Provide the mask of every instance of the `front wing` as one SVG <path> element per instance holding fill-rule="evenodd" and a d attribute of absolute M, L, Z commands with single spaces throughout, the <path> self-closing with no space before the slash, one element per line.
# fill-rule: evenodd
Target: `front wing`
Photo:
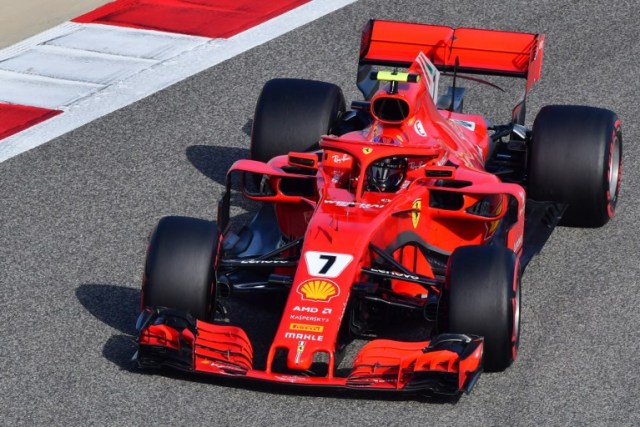
<path fill-rule="evenodd" d="M 441 334 L 428 341 L 414 342 L 404 342 L 381 339 L 372 340 L 363 347 L 355 358 L 352 368 L 346 376 L 336 376 L 331 372 L 322 377 L 272 371 L 273 361 L 271 355 L 265 370 L 254 369 L 252 345 L 245 332 L 240 327 L 210 323 L 194 319 L 187 313 L 169 309 L 154 309 L 146 308 L 138 319 L 138 350 L 133 358 L 141 368 L 169 367 L 188 372 L 206 375 L 306 386 L 368 390 L 379 390 L 442 395 L 457 395 L 463 392 L 469 393 L 482 371 L 483 339 L 479 337 L 472 337 L 460 334 Z"/>

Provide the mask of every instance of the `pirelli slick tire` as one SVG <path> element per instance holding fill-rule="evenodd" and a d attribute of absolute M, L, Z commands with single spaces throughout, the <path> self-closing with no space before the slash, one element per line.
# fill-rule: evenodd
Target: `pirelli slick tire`
<path fill-rule="evenodd" d="M 200 219 L 175 216 L 169 216 L 161 219 L 152 234 L 149 244 L 145 267 L 145 275 L 143 283 L 143 307 L 163 307 L 187 311 L 196 318 L 203 320 L 208 319 L 215 304 L 214 266 L 218 241 L 218 235 L 215 223 Z"/>
<path fill-rule="evenodd" d="M 520 327 L 520 274 L 516 254 L 507 248 L 496 246 L 467 246 L 458 248 L 452 254 L 448 265 L 447 280 L 444 296 L 447 306 L 444 322 L 447 332 L 481 336 L 484 338 L 484 370 L 490 372 L 504 371 L 516 359 L 519 343 Z"/>
<path fill-rule="evenodd" d="M 319 140 L 322 135 L 331 133 L 345 107 L 344 95 L 339 87 L 333 84 L 317 81 L 298 79 L 274 79 L 267 82 L 263 88 L 256 105 L 253 123 L 250 152 L 251 159 L 266 162 L 274 157 L 292 152 L 305 152 L 317 149 Z"/>
<path fill-rule="evenodd" d="M 552 201 L 566 204 L 567 208 L 559 225 L 573 227 L 599 227 L 604 225 L 614 216 L 621 182 L 622 162 L 622 137 L 619 119 L 614 112 L 604 109 L 583 106 L 561 105 L 553 105 L 542 108 L 535 119 L 532 131 L 533 135 L 528 157 L 528 196 L 538 201 Z"/>

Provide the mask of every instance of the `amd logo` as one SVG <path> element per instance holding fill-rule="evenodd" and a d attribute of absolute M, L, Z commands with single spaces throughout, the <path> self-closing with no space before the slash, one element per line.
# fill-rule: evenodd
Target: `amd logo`
<path fill-rule="evenodd" d="M 312 313 L 318 313 L 319 309 L 316 307 L 309 307 L 299 306 L 295 306 L 293 309 L 293 311 L 299 312 Z"/>
<path fill-rule="evenodd" d="M 320 313 L 320 309 L 316 307 L 294 306 L 293 310 L 291 310 L 295 312 L 312 313 Z M 327 315 L 332 313 L 332 309 L 327 307 L 321 309 L 321 314 L 327 314 Z"/>

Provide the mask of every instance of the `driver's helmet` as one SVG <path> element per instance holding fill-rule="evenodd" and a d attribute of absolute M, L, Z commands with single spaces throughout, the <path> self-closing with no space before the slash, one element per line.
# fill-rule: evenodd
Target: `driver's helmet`
<path fill-rule="evenodd" d="M 396 192 L 405 178 L 407 167 L 407 159 L 400 157 L 388 157 L 376 161 L 369 166 L 366 171 L 367 183 L 367 188 L 369 191 L 390 192 Z"/>

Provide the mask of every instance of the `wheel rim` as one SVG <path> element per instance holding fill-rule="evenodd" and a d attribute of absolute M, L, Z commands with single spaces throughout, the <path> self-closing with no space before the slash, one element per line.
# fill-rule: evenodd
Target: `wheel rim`
<path fill-rule="evenodd" d="M 520 331 L 520 309 L 521 301 L 520 278 L 518 274 L 515 279 L 515 290 L 514 295 L 512 299 L 513 313 L 513 319 L 511 344 L 512 352 L 512 362 L 516 359 L 519 345 Z"/>
<path fill-rule="evenodd" d="M 616 205 L 618 189 L 620 174 L 621 146 L 620 139 L 616 132 L 613 139 L 610 158 L 609 177 L 608 175 L 609 185 L 609 193 L 611 207 Z"/>

